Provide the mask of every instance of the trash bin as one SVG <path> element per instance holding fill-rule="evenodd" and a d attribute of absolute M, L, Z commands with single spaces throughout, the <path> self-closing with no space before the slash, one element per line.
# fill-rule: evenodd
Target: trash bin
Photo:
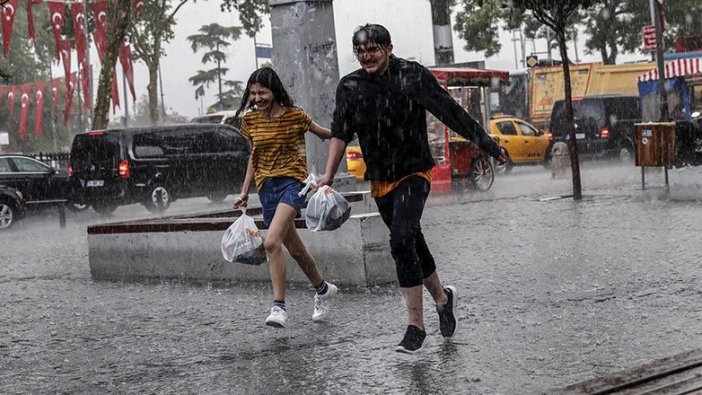
<path fill-rule="evenodd" d="M 676 159 L 675 145 L 676 147 L 675 123 L 671 122 L 665 123 L 641 123 L 635 124 L 635 134 L 636 156 L 635 162 L 636 166 L 645 167 L 665 166 L 667 168 L 674 166 Z"/>

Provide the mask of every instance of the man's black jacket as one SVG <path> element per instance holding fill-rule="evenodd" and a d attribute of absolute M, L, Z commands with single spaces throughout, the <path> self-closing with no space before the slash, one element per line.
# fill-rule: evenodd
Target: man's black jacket
<path fill-rule="evenodd" d="M 429 70 L 418 63 L 391 56 L 388 70 L 381 76 L 370 75 L 362 69 L 353 72 L 341 79 L 336 91 L 336 105 L 331 126 L 332 136 L 349 143 L 357 133 L 367 168 L 365 178 L 369 180 L 394 181 L 410 174 L 431 169 L 434 165 L 427 137 L 426 110 L 433 114 L 453 131 L 475 143 L 493 157 L 499 157 L 499 146 L 486 134 L 484 130 L 439 84 Z"/>

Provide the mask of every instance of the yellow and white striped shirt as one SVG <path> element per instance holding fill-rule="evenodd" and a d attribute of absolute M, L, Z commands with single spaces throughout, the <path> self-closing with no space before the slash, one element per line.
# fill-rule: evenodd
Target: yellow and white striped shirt
<path fill-rule="evenodd" d="M 304 134 L 308 131 L 312 123 L 311 117 L 301 109 L 294 107 L 285 107 L 282 116 L 269 118 L 260 111 L 255 110 L 249 112 L 243 117 L 240 127 L 241 134 L 252 142 L 252 158 L 256 187 L 260 191 L 266 178 L 273 177 L 290 177 L 302 181 L 307 177 L 307 169 L 306 150 Z"/>

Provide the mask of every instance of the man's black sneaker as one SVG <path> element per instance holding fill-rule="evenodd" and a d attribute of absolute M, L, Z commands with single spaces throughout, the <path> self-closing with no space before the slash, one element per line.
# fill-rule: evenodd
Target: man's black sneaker
<path fill-rule="evenodd" d="M 421 330 L 417 327 L 413 325 L 409 325 L 406 331 L 403 339 L 397 347 L 396 350 L 398 352 L 412 354 L 422 349 L 426 336 L 426 332 Z"/>
<path fill-rule="evenodd" d="M 444 290 L 448 298 L 446 305 L 437 305 L 436 308 L 439 315 L 440 332 L 444 338 L 448 339 L 452 338 L 455 332 L 457 322 L 454 314 L 454 310 L 457 304 L 457 292 L 454 286 L 447 286 Z"/>

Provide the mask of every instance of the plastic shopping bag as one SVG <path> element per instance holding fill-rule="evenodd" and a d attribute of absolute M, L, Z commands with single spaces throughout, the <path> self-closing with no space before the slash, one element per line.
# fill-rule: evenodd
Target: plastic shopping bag
<path fill-rule="evenodd" d="M 241 216 L 225 231 L 221 241 L 221 249 L 223 257 L 228 261 L 251 265 L 259 265 L 263 263 L 267 260 L 263 244 L 264 240 L 252 217 L 247 216 L 244 209 Z"/>
<path fill-rule="evenodd" d="M 351 207 L 348 201 L 339 193 L 330 187 L 325 185 L 319 188 L 312 196 L 309 200 L 306 211 L 306 226 L 310 231 L 331 230 L 338 229 L 350 216 Z"/>

